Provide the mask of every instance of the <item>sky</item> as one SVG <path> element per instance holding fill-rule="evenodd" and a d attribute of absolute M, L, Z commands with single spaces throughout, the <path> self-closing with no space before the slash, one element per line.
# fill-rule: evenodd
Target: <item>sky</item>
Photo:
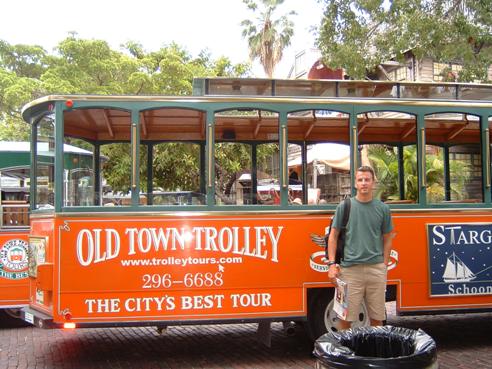
<path fill-rule="evenodd" d="M 248 62 L 248 51 L 247 40 L 242 37 L 241 21 L 248 18 L 255 22 L 255 15 L 239 0 L 87 0 L 79 2 L 56 0 L 12 0 L 2 1 L 0 17 L 0 38 L 11 44 L 41 45 L 49 52 L 72 31 L 76 32 L 79 38 L 106 40 L 114 50 L 120 50 L 120 45 L 128 41 L 135 41 L 141 44 L 146 51 L 153 51 L 174 41 L 194 56 L 206 49 L 214 59 L 224 55 L 234 63 Z M 284 58 L 278 66 L 274 78 L 286 78 L 293 64 L 296 53 L 314 47 L 315 36 L 309 29 L 319 25 L 322 14 L 322 5 L 316 0 L 285 0 L 284 4 L 277 9 L 276 16 L 281 16 L 294 9 L 298 15 L 291 17 L 295 25 L 291 46 L 284 51 Z M 256 77 L 264 77 L 263 69 L 256 62 L 253 66 L 253 72 Z"/>

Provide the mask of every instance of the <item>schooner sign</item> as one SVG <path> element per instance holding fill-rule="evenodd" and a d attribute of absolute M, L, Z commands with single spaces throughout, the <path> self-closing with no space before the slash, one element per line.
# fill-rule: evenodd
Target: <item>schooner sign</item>
<path fill-rule="evenodd" d="M 462 224 L 428 224 L 427 228 L 429 252 L 430 280 L 430 296 L 483 295 L 492 294 L 492 223 L 483 224 L 464 223 Z"/>

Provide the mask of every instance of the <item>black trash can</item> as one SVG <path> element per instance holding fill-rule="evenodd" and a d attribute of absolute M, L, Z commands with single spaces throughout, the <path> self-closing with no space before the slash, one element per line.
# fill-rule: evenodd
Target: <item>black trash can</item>
<path fill-rule="evenodd" d="M 361 327 L 338 332 L 329 332 L 317 339 L 314 348 L 314 354 L 317 358 L 316 369 L 323 369 L 352 368 L 359 369 L 367 368 L 376 369 L 438 369 L 436 342 L 423 331 L 391 326 L 382 326 L 380 327 Z"/>

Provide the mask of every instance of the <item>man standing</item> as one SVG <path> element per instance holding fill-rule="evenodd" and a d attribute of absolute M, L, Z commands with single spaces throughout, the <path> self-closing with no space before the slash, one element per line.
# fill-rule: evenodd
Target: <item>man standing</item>
<path fill-rule="evenodd" d="M 333 282 L 337 277 L 348 284 L 348 310 L 346 320 L 340 320 L 340 329 L 350 329 L 352 321 L 358 318 L 361 302 L 365 301 L 370 320 L 371 326 L 380 326 L 385 318 L 385 295 L 387 276 L 387 267 L 391 250 L 393 226 L 389 206 L 372 197 L 375 184 L 375 177 L 373 169 L 368 166 L 363 166 L 356 170 L 355 185 L 357 192 L 356 196 L 351 199 L 351 208 L 346 232 L 344 252 L 340 266 L 335 263 L 335 259 L 338 235 L 342 227 L 343 211 L 343 202 L 336 209 L 328 242 L 329 269 L 328 276 Z"/>

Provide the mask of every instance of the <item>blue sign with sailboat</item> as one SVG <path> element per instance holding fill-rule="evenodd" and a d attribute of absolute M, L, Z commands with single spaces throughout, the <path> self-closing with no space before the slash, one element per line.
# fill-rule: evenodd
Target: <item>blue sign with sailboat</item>
<path fill-rule="evenodd" d="M 492 223 L 464 223 L 460 224 L 427 224 L 430 272 L 430 296 L 483 295 L 492 294 Z"/>

